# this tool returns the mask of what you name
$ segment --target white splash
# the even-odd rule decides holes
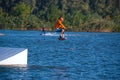
[[[48,36],[59,36],[59,34],[55,33],[51,33],[49,32],[41,35]]]

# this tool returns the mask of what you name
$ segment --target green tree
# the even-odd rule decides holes
[[[14,7],[13,8],[13,15],[15,16],[19,16],[23,18],[29,16],[31,12],[30,7],[31,6],[28,6],[24,3],[20,3],[18,4]]]
[[[48,10],[47,13],[47,17],[48,21],[53,22],[55,22],[57,18],[61,15],[60,12],[60,11],[57,6],[56,6],[52,4],[53,5],[50,5]]]
[[[21,29],[27,28],[25,27],[27,23],[27,18],[31,13],[30,6],[29,6],[22,2],[23,3],[16,4],[15,8],[14,6],[13,9],[13,16],[19,17],[19,19],[21,23]]]

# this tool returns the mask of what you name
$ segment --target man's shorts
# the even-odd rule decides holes
[[[62,32],[62,28],[58,28],[54,31],[57,32]]]

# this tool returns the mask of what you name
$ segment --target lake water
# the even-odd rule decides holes
[[[24,48],[28,48],[28,65],[26,66],[0,66],[0,80],[120,80],[120,33],[105,33],[85,32],[66,32],[65,35],[67,39],[62,41],[58,40],[59,33],[49,32],[44,35],[41,35],[42,32],[38,31],[29,31],[9,30],[0,30],[0,34],[1,33],[5,34],[5,36],[0,36],[0,47],[7,47]]]

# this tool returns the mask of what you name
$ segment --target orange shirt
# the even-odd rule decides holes
[[[63,25],[61,20],[59,19],[58,19],[54,26],[54,28],[60,28],[65,29],[65,26]]]

